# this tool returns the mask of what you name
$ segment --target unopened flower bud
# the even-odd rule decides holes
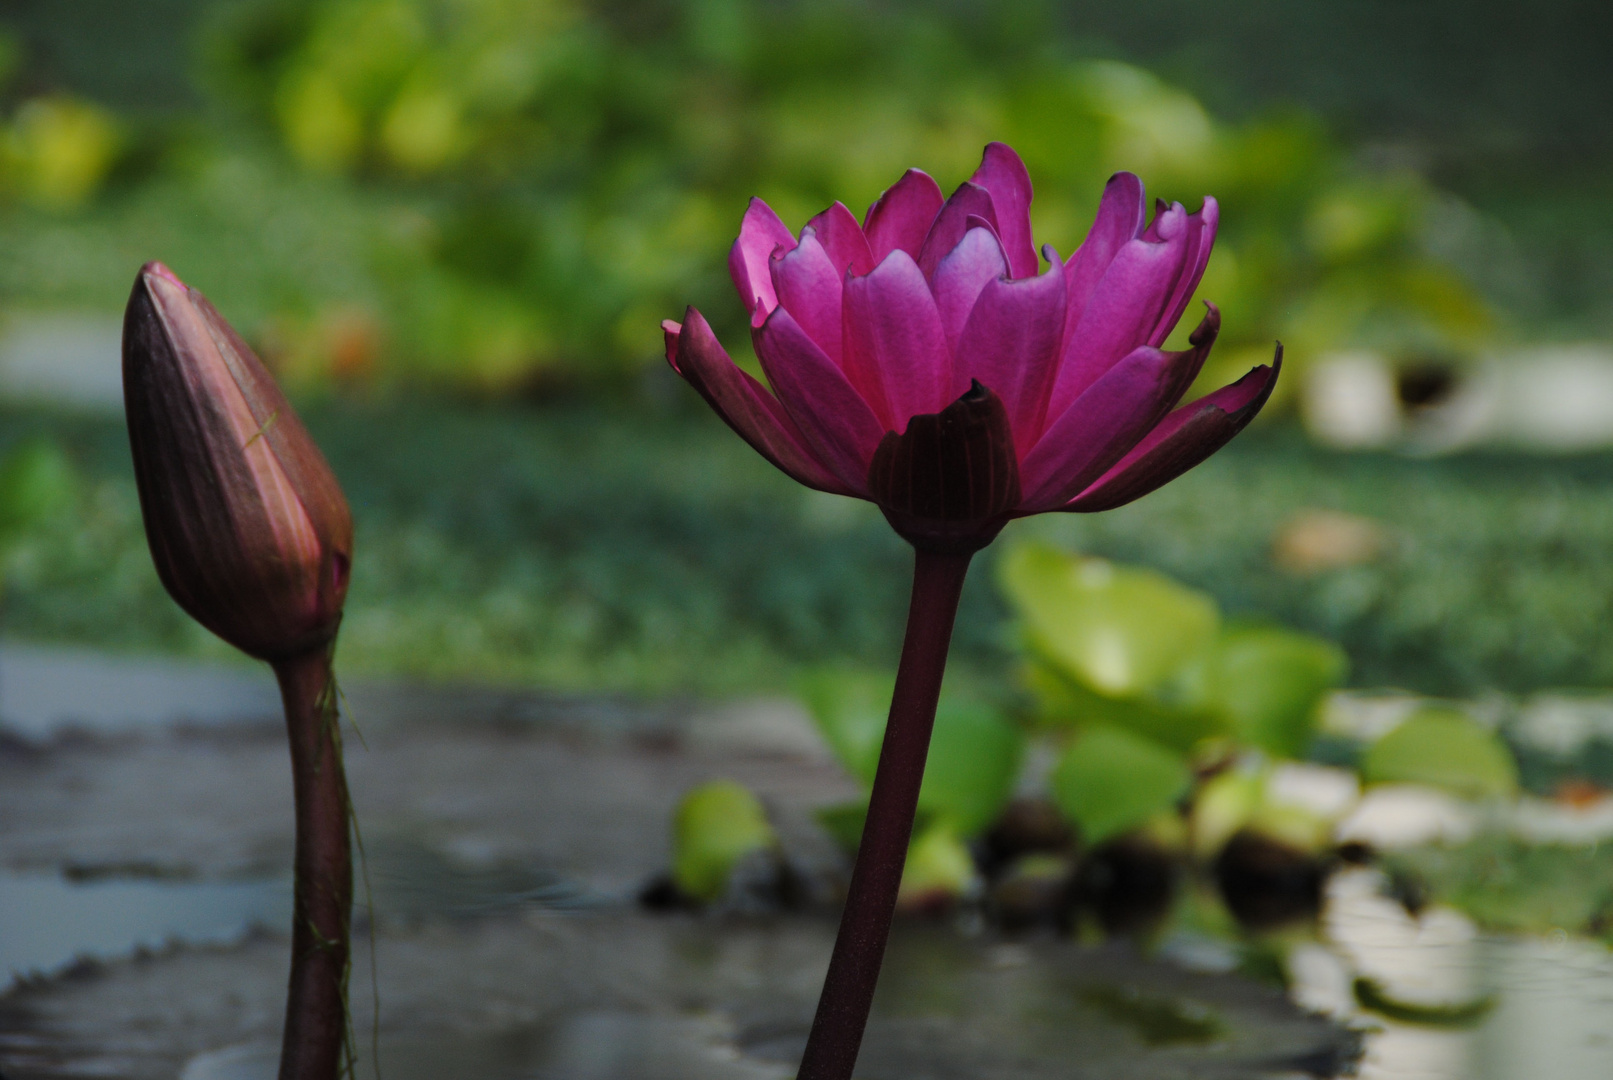
[[[126,312],[123,341],[123,377],[127,420],[147,539],[160,579],[179,605],[211,631],[251,656],[272,660],[326,646],[336,634],[348,585],[353,528],[348,505],[325,459],[260,360],[206,299],[161,264],[153,262],[140,269]]]

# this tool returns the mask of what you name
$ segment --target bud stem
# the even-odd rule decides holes
[[[849,1080],[859,1051],[888,938],[905,863],[955,617],[971,556],[916,549],[914,580],[906,631],[893,698],[864,828],[836,942],[797,1080]]]
[[[336,1080],[340,1073],[346,1044],[347,1010],[346,994],[352,885],[348,795],[342,753],[330,646],[273,663],[281,689],[291,749],[296,820],[294,906],[291,965],[279,1080]]]

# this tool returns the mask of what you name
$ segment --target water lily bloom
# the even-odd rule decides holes
[[[1030,234],[1031,183],[1014,150],[993,142],[977,172],[947,199],[928,174],[911,169],[871,206],[862,224],[839,202],[815,217],[795,237],[764,202],[752,200],[730,255],[731,275],[750,313],[753,343],[772,391],[734,365],[699,312],[689,308],[683,323],[664,322],[668,360],[742,437],[783,471],[809,487],[875,501],[900,533],[919,547],[970,551],[986,544],[1012,518],[1049,511],[1089,512],[1114,508],[1148,493],[1213,454],[1254,417],[1271,393],[1281,359],[1181,408],[1175,407],[1199,373],[1219,329],[1219,312],[1210,304],[1186,351],[1161,349],[1200,281],[1214,241],[1219,211],[1213,198],[1192,214],[1179,204],[1159,204],[1149,222],[1142,183],[1128,172],[1111,178],[1086,241],[1065,261],[1048,245],[1042,270]]]
[[[138,275],[124,318],[124,379],[127,420],[144,520],[158,574],[176,602],[203,625],[251,656],[272,659],[324,647],[336,633],[347,589],[353,536],[349,507],[325,459],[260,361],[209,302],[160,263],[150,263]]]
[[[1149,221],[1142,183],[1128,172],[1110,179],[1088,238],[1067,261],[1045,246],[1043,270],[1030,234],[1031,182],[1014,150],[993,142],[978,170],[947,199],[927,174],[911,169],[874,203],[861,223],[838,202],[793,234],[764,202],[752,200],[730,255],[731,275],[749,312],[753,342],[771,390],[734,365],[698,310],[664,326],[668,360],[734,430],[781,470],[811,488],[874,501],[915,551],[914,581],[901,659],[864,828],[840,926],[797,1080],[850,1080],[866,1023],[900,886],[953,624],[970,558],[1014,518],[1049,511],[1093,512],[1120,506],[1161,486],[1214,453],[1250,421],[1270,396],[1282,358],[1180,408],[1213,343],[1221,318],[1212,304],[1182,352],[1162,349],[1203,275],[1218,224],[1218,205],[1208,197],[1198,212],[1160,203]]]
[[[127,423],[147,540],[160,578],[179,606],[237,649],[271,663],[281,687],[291,752],[296,823],[292,956],[279,1080],[335,1080],[347,1070],[346,985],[352,888],[349,805],[336,708],[332,656],[348,584],[354,531],[348,505],[328,464],[261,362],[209,302],[160,263],[147,263],[137,276],[124,321],[123,374]]]

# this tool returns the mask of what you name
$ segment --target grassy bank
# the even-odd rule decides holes
[[[870,506],[797,489],[688,399],[685,387],[656,383],[641,404],[468,405],[410,400],[310,404],[306,416],[350,494],[358,524],[358,556],[342,652],[347,671],[630,691],[723,693],[783,687],[798,664],[843,658],[892,662],[904,612],[908,553]],[[1013,525],[976,570],[959,624],[958,657],[980,673],[1006,671],[1008,626],[991,577],[993,554],[1017,535],[1049,537],[1070,547],[1155,566],[1215,594],[1230,613],[1276,619],[1338,640],[1351,654],[1355,685],[1398,685],[1439,694],[1613,684],[1613,567],[1613,459],[1602,455],[1557,459],[1481,455],[1439,460],[1326,453],[1282,427],[1250,432],[1192,475],[1130,507],[1098,517],[1048,516]],[[0,415],[0,447],[43,432],[63,445],[84,481],[71,513],[25,536],[6,557],[5,628],[11,636],[196,655],[227,654],[166,600],[146,556],[123,433],[117,421],[12,409]],[[1299,511],[1322,506],[1377,519],[1390,540],[1379,559],[1302,578],[1273,566],[1272,536]]]

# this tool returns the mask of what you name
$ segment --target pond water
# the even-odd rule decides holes
[[[803,1041],[834,927],[821,914],[739,919],[645,915],[630,902],[638,884],[664,862],[667,813],[681,790],[710,775],[734,776],[768,795],[790,844],[807,806],[833,800],[839,779],[775,707],[676,722],[611,706],[373,692],[366,703],[368,747],[350,754],[356,804],[366,825],[375,922],[361,917],[355,948],[354,1011],[362,1037],[360,1075],[373,1075],[370,1017],[380,1033],[380,1071],[391,1080],[684,1080],[787,1079]],[[36,973],[0,986],[0,1069],[9,1080],[90,1075],[193,1080],[255,1080],[275,1075],[289,905],[284,745],[271,722],[272,690],[256,672],[103,661],[89,654],[0,649],[0,948],[0,978]],[[1385,893],[1375,871],[1354,869],[1333,877],[1319,938],[1289,952],[1290,996],[1225,971],[1231,950],[1210,941],[1145,960],[1127,946],[1082,947],[1049,938],[1010,942],[965,926],[914,920],[898,929],[859,1072],[863,1080],[1070,1077],[1204,1080],[1339,1075],[1365,1039],[1359,1075],[1372,1080],[1576,1080],[1613,1075],[1613,960],[1603,946],[1572,939],[1488,939],[1458,914],[1435,907],[1415,920]],[[1382,999],[1440,1023],[1395,1021],[1361,1007],[1360,979]],[[149,681],[148,694],[118,694],[129,676]],[[369,994],[370,957],[376,957],[380,1005]],[[75,689],[66,706],[47,692],[66,681]],[[185,727],[167,723],[184,702]]]

